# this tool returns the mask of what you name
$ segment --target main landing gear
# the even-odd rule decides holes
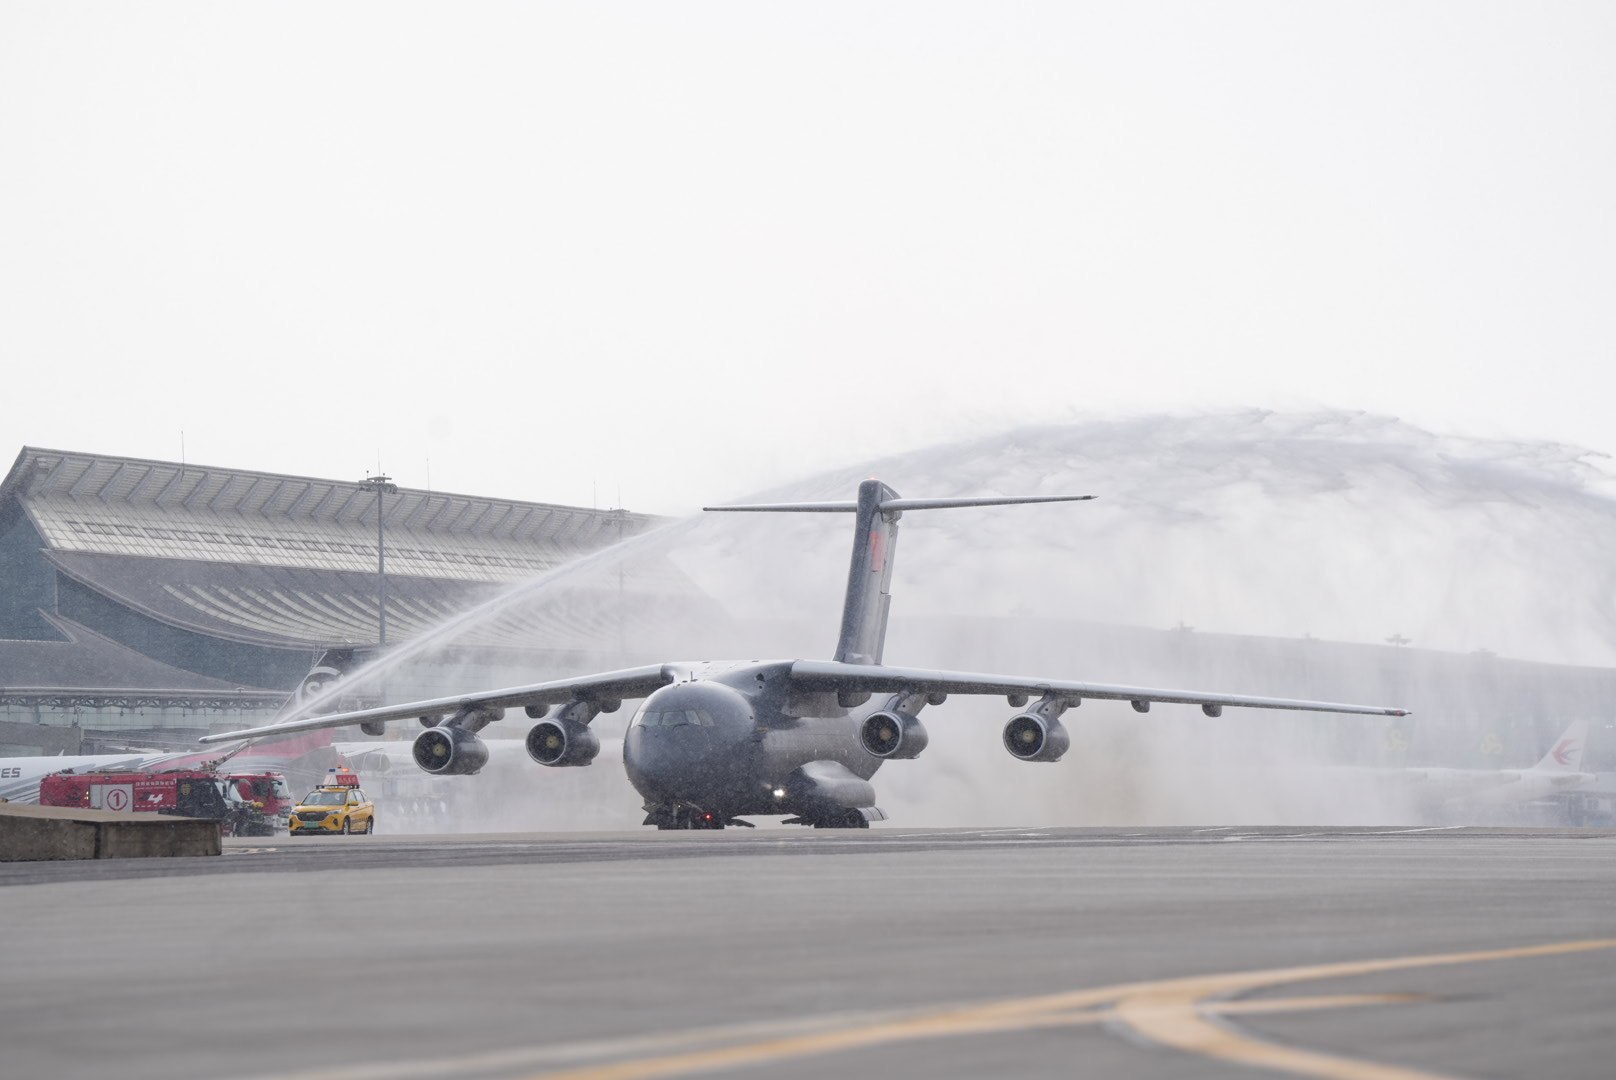
[[[752,828],[752,823],[736,817],[727,817],[720,813],[686,805],[664,806],[648,808],[647,815],[641,824],[654,826],[659,830],[719,830],[730,826]],[[861,808],[823,807],[812,812],[785,818],[782,823],[806,826],[822,829],[869,829],[871,821],[886,820],[886,814],[877,807]]]
[[[870,812],[880,815],[874,820],[884,820],[885,815],[878,810],[842,809],[838,808],[818,815],[792,817],[784,819],[783,824],[794,824],[823,829],[868,829],[871,821]]]

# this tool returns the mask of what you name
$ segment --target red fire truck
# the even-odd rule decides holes
[[[205,770],[180,769],[161,772],[97,771],[53,773],[40,780],[40,805],[173,814],[218,820],[224,835],[272,836],[278,827],[283,828],[292,803],[284,779],[275,773],[217,775]]]

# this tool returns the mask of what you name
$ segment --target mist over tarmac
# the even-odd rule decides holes
[[[1616,589],[1608,554],[1616,537],[1616,485],[1604,459],[1574,446],[1442,436],[1387,417],[1328,411],[1300,414],[1248,412],[1087,420],[938,445],[833,471],[737,501],[850,498],[859,480],[875,474],[906,496],[1097,494],[1094,503],[906,513],[899,531],[887,663],[1244,693],[1318,697],[1316,673],[1245,659],[1261,649],[1232,650],[1213,663],[1203,642],[1240,637],[1358,643],[1380,668],[1395,634],[1417,646],[1394,658],[1398,675],[1329,687],[1332,699],[1419,707],[1417,747],[1428,757],[1451,754],[1490,706],[1481,690],[1427,702],[1457,655],[1600,666],[1616,664]],[[1234,710],[1215,721],[1188,707],[1161,706],[1144,717],[1114,703],[1089,701],[1065,717],[1073,748],[1059,764],[1022,764],[1003,751],[998,731],[1011,712],[1001,699],[956,698],[923,714],[932,745],[918,760],[885,763],[873,782],[897,825],[1336,824],[1422,820],[1399,793],[1345,780],[1328,765],[1383,762],[1387,721]],[[512,593],[493,610],[428,643],[403,647],[385,686],[389,700],[529,682],[565,674],[666,660],[829,656],[834,645],[851,536],[846,515],[724,515],[683,519]],[[589,769],[542,769],[509,743],[478,778],[432,778],[457,790],[450,829],[606,827],[638,823],[640,802],[623,775],[616,739],[632,713],[628,706],[593,725],[609,744]],[[1528,766],[1543,750],[1528,724],[1498,763]],[[484,736],[519,739],[529,723],[517,713]],[[1552,729],[1553,706],[1511,701]]]

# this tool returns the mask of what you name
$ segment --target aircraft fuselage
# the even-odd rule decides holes
[[[713,814],[720,822],[742,814],[789,814],[815,819],[836,811],[874,806],[874,789],[868,782],[883,760],[868,753],[860,742],[857,718],[823,695],[796,698],[785,690],[789,663],[751,663],[692,671],[691,679],[659,689],[645,699],[624,736],[623,757],[628,778],[644,798],[648,811],[678,807]]]

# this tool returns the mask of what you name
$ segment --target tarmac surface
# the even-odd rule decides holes
[[[1229,1077],[1283,1075],[1402,1080],[1440,1076],[1610,1079],[1616,1060],[1616,830],[1339,829],[907,830],[879,827],[863,833],[804,830],[230,840],[222,857],[1,865],[0,1077],[613,1077],[1028,1076]]]

